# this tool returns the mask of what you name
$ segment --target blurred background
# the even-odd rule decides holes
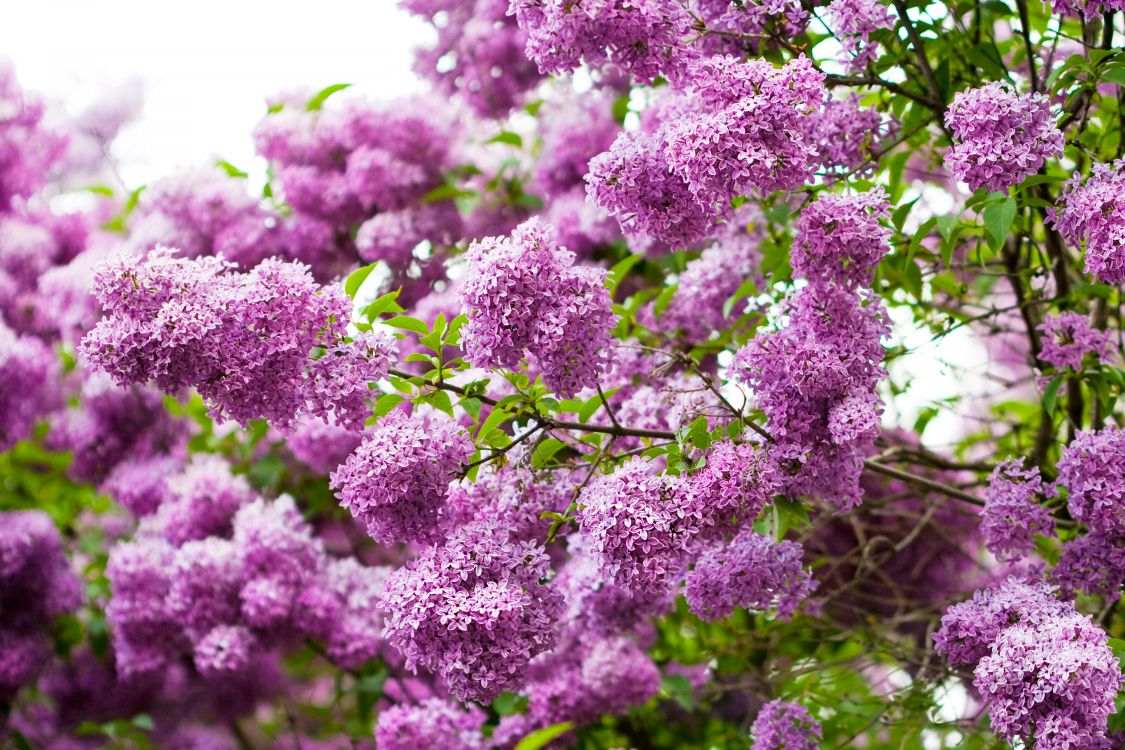
[[[431,39],[432,31],[423,22],[399,9],[393,0],[319,0],[316,4],[286,0],[267,4],[225,0],[198,0],[189,4],[129,0],[52,0],[48,2],[8,2],[3,5],[4,22],[0,26],[0,59],[13,65],[20,84],[75,112],[117,87],[133,88],[142,113],[122,131],[113,148],[123,180],[130,185],[144,184],[178,169],[224,159],[255,175],[265,165],[254,154],[249,132],[265,113],[267,97],[282,90],[319,89],[334,83],[353,83],[358,93],[387,99],[424,88],[412,71],[413,48]]]

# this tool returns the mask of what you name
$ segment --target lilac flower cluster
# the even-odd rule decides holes
[[[459,93],[477,114],[488,117],[502,117],[543,79],[538,69],[525,53],[525,48],[530,42],[526,33],[509,14],[508,0],[400,0],[404,8],[432,23],[437,33],[435,46],[417,51],[416,70],[429,79],[444,93]]]
[[[569,397],[586,387],[594,387],[609,363],[610,332],[615,320],[608,291],[604,286],[605,271],[591,267],[573,265],[574,254],[556,244],[552,228],[533,219],[517,227],[510,237],[489,237],[470,245],[466,258],[467,266],[460,294],[469,319],[462,331],[462,340],[467,359],[478,367],[516,368],[525,352],[534,357],[546,385],[561,396]]]
[[[599,95],[569,96],[547,104],[540,110],[540,135],[542,142],[540,154],[535,167],[534,184],[539,193],[552,200],[584,186],[584,181],[590,159],[609,149],[621,129],[613,116],[610,98]]]
[[[1110,164],[1098,163],[1093,165],[1089,176],[1083,185],[1081,174],[1077,174],[1067,183],[1055,207],[1048,209],[1048,221],[1070,244],[1085,249],[1085,270],[1097,280],[1109,284],[1121,284],[1125,279],[1125,212],[1125,159]]]
[[[15,199],[30,196],[43,186],[50,167],[63,156],[67,144],[64,136],[50,128],[44,121],[45,108],[42,102],[21,89],[11,68],[0,64],[0,110],[5,114],[0,121],[0,211],[8,211]]]
[[[617,217],[627,235],[644,235],[672,245],[689,245],[703,238],[716,220],[723,217],[732,198],[755,190],[764,193],[803,185],[814,169],[816,152],[810,140],[810,115],[824,99],[823,75],[803,56],[778,69],[763,59],[746,62],[720,55],[691,64],[691,89],[652,130],[620,135],[610,150],[589,162],[588,193],[597,203]]]
[[[803,568],[804,551],[800,544],[785,540],[779,542],[748,529],[741,532],[728,543],[718,542],[698,555],[692,570],[685,575],[685,597],[692,612],[705,620],[713,621],[729,616],[738,606],[760,611],[775,610],[779,619],[788,620],[816,587],[810,572]]]
[[[758,268],[761,257],[759,244],[765,235],[765,222],[758,209],[749,204],[735,211],[721,230],[714,244],[704,249],[698,258],[690,262],[678,280],[677,291],[658,319],[660,328],[672,332],[680,332],[688,341],[702,341],[728,324],[737,311],[732,309],[730,316],[724,315],[723,308],[727,301],[747,279],[760,280]]]
[[[363,523],[373,539],[385,544],[407,541],[435,541],[438,533],[438,522],[452,482],[460,477],[464,466],[473,455],[475,448],[467,432],[450,418],[440,415],[427,418],[391,412],[366,434],[361,444],[331,476],[331,482],[343,507]]]
[[[651,594],[666,589],[682,568],[689,543],[697,532],[701,521],[699,512],[688,499],[684,479],[658,473],[652,463],[633,457],[610,474],[593,479],[582,491],[578,513],[579,523],[594,550],[601,573],[616,585],[634,594]]]
[[[892,29],[895,24],[895,16],[887,7],[876,0],[832,0],[827,9],[829,20],[829,26],[843,47],[841,61],[846,65],[849,72],[861,72],[878,58],[878,46],[870,43],[870,35],[881,29]]]
[[[765,412],[774,442],[770,448],[786,476],[786,493],[792,496],[808,495],[825,499],[840,509],[856,506],[862,497],[859,485],[864,451],[877,432],[881,403],[874,389],[883,376],[881,339],[888,333],[887,315],[878,298],[866,290],[814,283],[803,288],[787,303],[788,325],[775,331],[763,331],[736,353],[731,368],[734,375],[752,388],[757,406]]]
[[[992,82],[978,88],[957,92],[945,115],[945,123],[953,131],[954,145],[946,152],[945,165],[957,179],[966,182],[972,190],[1003,191],[1038,171],[1047,158],[1062,154],[1063,136],[1052,119],[1046,97],[1036,92],[1020,95],[1004,83]]]
[[[29,437],[36,422],[61,405],[59,394],[60,363],[55,353],[39,339],[28,335],[20,335],[10,329],[0,319],[0,381],[5,385],[0,391],[0,450],[10,449],[17,441]]]
[[[1125,10],[1125,5],[1119,0],[1051,0],[1050,4],[1052,12],[1056,14],[1075,17],[1093,18],[1117,11]]]
[[[1081,371],[1087,355],[1092,355],[1096,361],[1106,364],[1111,361],[1115,348],[1113,339],[1109,332],[1093,328],[1088,319],[1077,312],[1068,311],[1055,315],[1046,316],[1038,328],[1041,333],[1042,348],[1039,359],[1057,368],[1068,368],[1075,371]]]
[[[1034,534],[1055,535],[1054,523],[1049,510],[1040,503],[1048,493],[1036,466],[1025,470],[1023,459],[1008,459],[997,466],[992,473],[988,490],[984,494],[985,505],[981,512],[981,528],[988,550],[1002,560],[1024,557],[1034,548]]]
[[[362,433],[344,428],[317,418],[306,417],[298,421],[286,437],[286,446],[295,458],[317,474],[327,475],[343,463],[362,441]]]
[[[86,248],[89,230],[86,217],[79,214],[53,214],[38,203],[26,204],[21,203],[9,213],[0,213],[0,314],[8,326],[21,333],[34,333],[46,336],[56,327],[55,317],[64,311],[52,309],[40,295],[39,282],[45,274],[75,259]]]
[[[782,488],[783,480],[769,452],[752,443],[737,444],[728,440],[712,444],[703,468],[692,474],[689,481],[689,493],[692,505],[699,511],[703,524],[700,530],[701,536],[714,538],[752,523],[763,509]]]
[[[885,116],[873,107],[862,107],[857,95],[853,94],[847,99],[826,98],[821,109],[810,116],[810,137],[816,148],[818,164],[826,179],[830,180],[854,173],[863,175],[873,172],[878,156],[898,129],[897,121]]]
[[[876,266],[889,249],[890,230],[878,221],[889,217],[890,209],[883,188],[876,188],[869,192],[852,195],[825,194],[803,210],[797,223],[797,233],[791,251],[792,271],[814,283],[834,282],[846,287],[870,286]]]
[[[631,707],[642,705],[659,693],[661,680],[660,673],[652,660],[636,642],[626,637],[596,638],[573,633],[554,651],[540,657],[533,663],[527,688],[528,703],[526,712],[503,718],[492,735],[492,741],[502,747],[511,748],[523,737],[539,729],[562,722],[571,722],[578,727],[596,723],[601,716],[625,714]]]
[[[121,385],[151,381],[167,393],[195,386],[217,415],[243,423],[261,417],[284,428],[303,412],[334,417],[348,426],[362,425],[362,402],[368,380],[386,373],[394,346],[372,336],[341,346],[350,316],[350,302],[339,288],[318,286],[303,265],[268,259],[247,273],[235,273],[219,258],[180,259],[161,249],[140,262],[126,257],[104,266],[97,274],[94,289],[106,315],[82,342],[81,351],[88,361],[108,373]],[[309,360],[315,347],[329,347],[327,362]]]
[[[818,739],[822,737],[822,728],[802,704],[775,699],[762,707],[751,728],[753,740],[751,750],[818,750]]]
[[[542,582],[548,575],[549,561],[543,549],[532,542],[512,542],[503,526],[489,522],[473,522],[452,531],[443,545],[428,548],[415,560],[387,577],[381,601],[386,611],[385,636],[405,658],[407,669],[425,668],[439,675],[449,692],[463,700],[490,701],[503,691],[518,688],[525,680],[530,660],[555,646],[557,622],[564,606],[559,591]]]
[[[375,604],[385,572],[379,568],[365,568],[353,558],[332,561],[288,495],[269,502],[253,495],[245,484],[210,463],[196,464],[183,475],[168,481],[176,494],[141,526],[137,538],[112,548],[106,572],[114,594],[107,609],[119,672],[128,679],[141,679],[190,654],[197,672],[207,679],[226,679],[250,671],[261,651],[294,636],[316,638],[325,644],[326,655],[345,668],[357,668],[377,654],[380,646],[376,625],[380,616]]]
[[[690,7],[701,18],[712,33],[699,40],[707,53],[743,54],[748,46],[753,51],[761,47],[760,39],[764,32],[775,31],[780,35],[791,37],[803,32],[808,19],[808,13],[798,0],[751,0],[744,2],[737,0],[692,0]]]
[[[1100,746],[1123,677],[1105,632],[1075,610],[1073,604],[1056,600],[1051,589],[1041,583],[1010,579],[991,589],[976,592],[972,600],[951,607],[942,618],[942,627],[935,636],[936,648],[954,665],[974,665],[974,683],[988,710],[993,731],[1010,742],[1017,738],[1038,748]]]
[[[685,43],[690,32],[691,18],[680,4],[672,0],[601,0],[589,3],[574,3],[561,0],[512,0],[510,11],[527,34],[526,55],[546,74],[560,74],[573,71],[583,64],[596,69],[610,66],[622,70],[640,83],[649,83],[661,76],[673,81],[679,80],[694,51]]]
[[[1083,431],[1078,433],[1073,441],[1065,447],[1057,465],[1058,476],[1057,484],[1067,489],[1068,508],[1073,519],[1085,524],[1093,531],[1117,535],[1125,535],[1125,431],[1115,426],[1109,426],[1097,431]]]
[[[449,701],[438,698],[430,698],[416,705],[400,704],[381,711],[375,731],[376,744],[382,750],[418,750],[425,748],[448,750],[485,750],[488,746],[480,730],[486,717],[482,710],[474,706],[462,708]]]
[[[81,583],[71,570],[59,533],[50,517],[40,511],[11,511],[0,514],[0,701],[8,701],[25,684],[35,677],[48,659],[50,650],[47,634],[54,618],[76,608],[82,599]]]
[[[296,248],[285,255],[309,263],[321,279],[346,271],[357,255],[368,262],[383,261],[401,278],[412,266],[416,246],[427,241],[439,246],[458,239],[463,225],[455,205],[450,200],[422,201],[431,191],[444,185],[444,172],[453,165],[453,123],[429,100],[415,98],[381,105],[353,99],[337,106],[309,112],[304,97],[290,97],[260,123],[254,133],[258,153],[270,160],[276,173],[275,183],[292,212],[280,226]],[[297,252],[306,245],[314,252]]]
[[[122,464],[137,466],[181,459],[188,436],[188,427],[185,421],[172,416],[165,407],[162,394],[142,385],[118,387],[107,374],[100,372],[85,372],[80,393],[80,406],[55,417],[47,443],[53,449],[70,451],[75,455],[67,471],[75,479],[97,485],[105,483]],[[136,508],[135,515],[145,515],[149,510]]]
[[[1111,597],[1118,596],[1125,578],[1125,431],[1112,425],[1099,431],[1082,431],[1065,447],[1057,465],[1058,475],[1056,487],[1065,488],[1070,515],[1088,528],[1087,535],[1066,541],[1053,575],[1054,580],[1067,592],[1079,591]]]

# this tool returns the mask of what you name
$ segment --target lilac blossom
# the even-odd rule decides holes
[[[1034,548],[1034,534],[1055,535],[1053,520],[1048,509],[1040,503],[1048,493],[1036,466],[1026,470],[1022,459],[1007,459],[993,470],[988,490],[984,493],[985,506],[982,510],[981,528],[988,550],[1001,559],[1021,558]]]

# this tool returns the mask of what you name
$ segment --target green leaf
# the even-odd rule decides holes
[[[538,730],[526,736],[516,745],[515,750],[539,750],[544,747],[553,740],[572,730],[573,726],[573,722],[562,722]]]
[[[374,321],[385,313],[399,313],[405,311],[397,302],[397,297],[400,290],[395,290],[381,296],[368,305],[363,311],[363,317],[370,321]]]
[[[567,445],[563,442],[555,438],[546,438],[537,444],[532,454],[532,464],[534,468],[542,469],[554,456],[560,450]]]
[[[521,149],[523,145],[523,139],[519,134],[509,131],[502,131],[502,132],[485,142],[488,143],[502,143],[514,146]]]
[[[396,328],[412,331],[421,335],[425,335],[429,333],[429,327],[422,321],[412,317],[406,316],[395,316],[382,322],[386,325]]]
[[[724,303],[722,309],[724,318],[729,317],[735,305],[741,300],[757,294],[758,290],[756,283],[753,279],[746,279],[738,288]]]
[[[690,681],[686,676],[679,674],[666,674],[661,677],[661,691],[668,698],[674,701],[687,711],[691,711],[694,706],[694,692]]]
[[[321,90],[310,99],[306,105],[306,111],[319,111],[323,106],[327,99],[333,95],[354,85],[347,82],[347,84],[333,84]]]
[[[445,200],[454,199],[465,197],[473,197],[477,195],[476,191],[458,188],[455,184],[444,184],[430,191],[422,197],[422,201],[427,203],[438,202]]]
[[[1045,389],[1043,399],[1043,404],[1045,411],[1049,414],[1053,414],[1056,404],[1057,395],[1060,387],[1064,379],[1062,376],[1057,376],[1050,381]]]
[[[382,417],[389,413],[402,402],[406,400],[404,396],[398,393],[388,393],[380,396],[375,405],[373,414],[377,417]]]
[[[984,208],[983,216],[986,232],[990,239],[990,245],[993,250],[999,250],[1008,238],[1016,213],[1017,206],[1015,200],[1009,197],[997,202],[991,203]]]
[[[620,282],[628,273],[635,264],[641,260],[643,256],[636,254],[631,254],[615,264],[610,270],[607,275],[605,284],[612,294],[616,289]]]
[[[359,289],[363,283],[378,266],[378,261],[353,271],[348,277],[345,282],[345,292],[350,298],[354,299]]]
[[[234,178],[243,179],[248,177],[248,173],[240,169],[228,161],[224,160],[219,160],[216,164],[216,166],[226,172],[229,177]]]

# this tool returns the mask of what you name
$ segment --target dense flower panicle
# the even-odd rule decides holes
[[[676,293],[658,318],[661,329],[681,332],[689,341],[703,341],[716,330],[720,330],[738,316],[739,310],[735,307],[728,315],[724,315],[724,307],[728,299],[748,280],[760,281],[759,263],[761,259],[760,241],[765,235],[765,222],[758,209],[748,204],[734,212],[715,243],[705,248],[698,259],[690,261],[678,280]]]
[[[1117,11],[1125,10],[1125,4],[1118,0],[1051,0],[1050,5],[1052,12],[1061,15],[1076,17],[1082,16],[1086,18],[1093,18]]]
[[[10,449],[17,441],[29,437],[36,422],[61,405],[59,386],[61,364],[53,350],[39,339],[28,335],[20,335],[10,329],[0,320],[0,381],[5,385],[0,391],[0,450]]]
[[[673,598],[669,589],[652,593],[632,593],[615,585],[599,571],[598,562],[589,542],[581,533],[573,533],[568,538],[569,559],[556,578],[556,583],[566,599],[566,619],[572,628],[599,636],[606,637],[632,632],[643,626],[650,618],[668,613],[673,608]]]
[[[286,446],[295,458],[315,473],[326,476],[344,462],[347,458],[360,444],[363,436],[361,432],[347,429],[319,418],[304,418],[298,421],[287,437]]]
[[[442,92],[459,93],[477,114],[487,117],[502,117],[542,80],[538,68],[525,54],[527,35],[508,14],[508,0],[399,0],[402,7],[432,22],[437,33],[436,43],[432,47],[418,50],[415,68],[423,76],[431,80]]]
[[[352,430],[362,429],[370,411],[369,403],[370,385],[382,379],[396,359],[398,352],[396,340],[389,332],[374,330],[354,335],[350,341],[338,343],[328,348],[324,355],[312,362],[308,369],[308,384],[306,391],[315,413],[328,416],[333,423]]]
[[[67,143],[64,136],[47,126],[44,120],[45,107],[41,102],[21,89],[10,66],[0,64],[0,110],[3,114],[0,124],[0,211],[7,211],[15,199],[31,195],[45,183],[50,167],[64,155]]]
[[[1040,581],[1011,577],[991,587],[975,592],[971,599],[949,607],[942,616],[941,627],[934,636],[935,649],[952,665],[974,665],[987,655],[1002,630],[1014,624],[1023,624],[1033,627],[1039,627],[1074,612],[1073,604],[1057,599],[1053,588]]]
[[[1065,447],[1057,464],[1058,477],[1057,484],[1067,489],[1068,507],[1071,515],[1075,520],[1085,524],[1093,531],[1125,537],[1125,431],[1115,426],[1109,426],[1097,431],[1080,431],[1070,444]]]
[[[101,491],[129,510],[137,519],[155,513],[168,496],[166,480],[179,473],[183,466],[183,460],[179,456],[163,455],[125,459],[116,465],[101,485]]]
[[[671,0],[598,0],[594,2],[572,3],[561,0],[511,0],[510,12],[527,35],[526,54],[546,74],[560,74],[573,71],[583,64],[595,69],[612,65],[624,71],[637,81],[646,84],[661,76],[676,82],[683,75],[685,64],[696,54],[686,42],[690,33],[691,17],[681,5]]]
[[[54,311],[47,309],[39,288],[40,279],[52,270],[69,263],[82,253],[88,244],[89,218],[82,214],[55,214],[36,203],[28,205],[22,203],[9,213],[0,212],[0,322],[22,333],[47,334],[53,326]]]
[[[243,671],[250,663],[252,654],[258,645],[254,636],[247,628],[235,625],[220,625],[209,631],[196,645],[194,651],[194,664],[201,675],[208,678],[218,678]]]
[[[862,175],[869,174],[875,170],[877,157],[898,128],[897,122],[881,113],[874,107],[861,106],[858,95],[852,94],[848,99],[826,98],[821,108],[809,117],[810,138],[816,149],[818,169],[829,180],[854,173]]]
[[[1077,173],[1066,185],[1055,207],[1048,209],[1048,221],[1070,244],[1085,249],[1085,270],[1096,279],[1106,284],[1119,284],[1125,281],[1125,208],[1125,159],[1110,164],[1095,163],[1084,184],[1081,173]]]
[[[1093,359],[1104,364],[1111,362],[1116,347],[1109,332],[1093,328],[1088,319],[1077,312],[1068,311],[1055,315],[1047,316],[1037,329],[1041,332],[1042,349],[1039,356],[1041,360],[1057,368],[1067,368],[1077,371],[1081,370],[1087,355],[1093,355]]]
[[[1003,629],[975,669],[973,683],[987,706],[993,732],[1010,742],[1019,738],[1039,749],[1095,747],[1105,734],[1108,716],[1115,711],[1114,701],[1123,683],[1118,659],[1109,645],[1107,634],[1087,617],[1072,611],[1037,625],[1019,623]]]
[[[107,621],[114,638],[116,666],[124,678],[157,673],[189,647],[181,626],[172,613],[168,600],[177,550],[159,537],[148,537],[117,545],[110,552],[106,569],[112,595],[106,610]]]
[[[589,195],[601,206],[617,216],[627,234],[640,234],[674,245],[689,245],[703,238],[716,221],[723,217],[732,198],[755,191],[764,193],[797,187],[807,181],[815,166],[816,151],[810,139],[811,115],[824,99],[824,76],[803,55],[779,69],[763,59],[744,62],[732,57],[705,58],[691,65],[691,93],[649,132],[620,135],[609,151],[591,160],[587,179]]]
[[[277,225],[280,219],[268,212],[247,192],[243,181],[234,179],[215,168],[194,170],[159,180],[144,190],[138,202],[129,239],[130,244],[142,252],[161,246],[176,247],[184,257],[192,258],[207,255],[220,255],[244,267],[252,267],[269,256],[281,253]]]
[[[405,272],[415,258],[415,251],[421,246],[448,245],[456,241],[463,233],[462,220],[455,204],[448,201],[438,201],[392,211],[380,212],[360,225],[356,232],[355,243],[359,257],[368,263],[382,261],[391,269],[398,273]]]
[[[462,342],[468,360],[478,367],[516,368],[526,352],[535,358],[546,385],[560,395],[568,398],[585,387],[594,387],[609,364],[610,332],[615,320],[608,291],[604,286],[605,271],[591,267],[573,265],[574,254],[556,244],[552,228],[533,219],[519,226],[509,238],[491,237],[471,244],[466,257],[468,266],[459,292],[469,319],[462,330]]]
[[[81,584],[72,571],[59,533],[50,517],[40,511],[11,511],[0,514],[0,700],[9,700],[14,693],[37,675],[51,652],[47,637],[52,619],[77,607],[82,599]]]
[[[152,381],[165,392],[195,386],[217,415],[243,423],[260,417],[284,427],[309,408],[306,403],[308,356],[315,346],[334,346],[343,336],[350,314],[350,302],[339,287],[319,287],[303,265],[268,259],[247,273],[232,272],[222,260],[210,257],[188,260],[174,257],[169,250],[157,250],[141,262],[124,257],[101,268],[95,280],[95,293],[107,314],[85,338],[79,350],[90,363],[109,373],[119,385]],[[323,394],[313,401],[324,404]]]
[[[175,546],[213,536],[225,536],[230,532],[233,520],[239,509],[257,499],[245,476],[232,474],[230,465],[218,456],[200,453],[178,474],[164,481],[164,499],[154,515],[145,521],[146,528],[159,534]]]
[[[416,705],[398,704],[380,712],[375,731],[376,745],[382,750],[419,750],[426,748],[449,750],[484,750],[488,745],[480,731],[487,717],[480,708],[471,705],[463,708],[450,701],[439,698],[430,698]]]
[[[467,432],[450,418],[440,415],[429,417],[405,416],[393,411],[366,434],[361,444],[331,476],[331,482],[343,507],[363,523],[374,540],[387,544],[408,541],[434,541],[437,537],[440,514],[448,496],[451,482],[459,478],[463,468],[474,453],[474,446]]]
[[[1048,494],[1037,467],[1025,469],[1023,459],[1007,459],[996,467],[992,474],[988,490],[984,494],[985,505],[982,511],[981,528],[988,550],[1001,559],[1022,558],[1034,549],[1034,534],[1055,535],[1054,524],[1050,512],[1041,502]]]
[[[750,750],[816,750],[819,746],[818,741],[822,736],[822,728],[805,707],[798,703],[783,701],[777,698],[761,708],[750,730],[754,741]]]
[[[542,148],[535,169],[534,183],[537,190],[546,198],[553,200],[583,185],[590,159],[609,149],[621,129],[613,116],[610,99],[604,95],[588,94],[570,96],[544,106],[540,111],[540,133]]]
[[[751,443],[736,444],[727,440],[711,445],[706,465],[690,477],[690,501],[698,510],[705,526],[701,533],[708,536],[720,535],[752,522],[783,485],[777,467],[766,450]]]
[[[1091,532],[1068,541],[1064,544],[1055,568],[1051,572],[1051,578],[1068,596],[1080,591],[1092,596],[1101,596],[1112,600],[1120,596],[1125,578],[1125,537],[1118,535],[1108,535],[1096,532]]]
[[[502,691],[520,688],[531,659],[555,645],[557,621],[563,609],[563,597],[554,587],[542,582],[548,575],[549,561],[543,549],[531,542],[511,542],[504,527],[488,522],[474,522],[454,530],[443,545],[429,548],[412,563],[393,572],[386,580],[382,601],[386,611],[385,636],[405,658],[407,668],[422,667],[438,674],[449,691],[463,700],[490,701]]]
[[[876,295],[861,289],[850,290],[833,284],[812,284],[799,290],[788,302],[788,325],[775,331],[764,330],[736,353],[730,368],[735,377],[751,387],[757,405],[767,416],[769,430],[775,441],[770,448],[786,476],[786,494],[797,496],[806,494],[823,498],[841,510],[858,504],[861,498],[859,483],[864,449],[875,435],[882,406],[874,388],[884,376],[881,339],[889,332],[887,313]]]
[[[568,248],[582,261],[591,259],[599,249],[604,249],[622,238],[621,229],[617,220],[587,197],[584,186],[580,186],[552,199],[543,216],[546,222],[555,227],[560,246]]]
[[[74,457],[67,474],[76,479],[97,485],[105,481],[121,462],[131,462],[135,465],[147,463],[147,459],[181,458],[189,435],[189,427],[185,420],[176,418],[165,408],[163,394],[144,385],[118,386],[107,373],[84,372],[79,407],[61,414],[53,422],[48,444],[54,449],[73,451]]]
[[[709,29],[719,32],[705,36],[696,43],[703,43],[705,52],[737,54],[744,53],[747,41],[737,36],[744,36],[753,40],[768,31],[776,31],[779,35],[794,36],[802,31],[807,23],[808,13],[797,0],[751,0],[744,2],[737,0],[692,0],[690,6],[705,22]],[[760,42],[752,41],[751,46],[756,47]]]
[[[853,195],[825,194],[802,211],[797,224],[797,233],[791,251],[792,271],[814,283],[831,281],[846,286],[869,286],[873,280],[875,268],[889,249],[890,230],[878,221],[889,217],[890,209],[884,189],[877,188],[869,192]]]
[[[849,72],[857,72],[865,70],[878,56],[878,46],[870,43],[870,34],[881,29],[893,29],[895,22],[895,16],[887,7],[876,0],[832,0],[827,9],[830,27],[833,33],[841,42],[843,48],[841,61],[846,65]]]
[[[596,478],[583,489],[579,501],[578,521],[590,544],[602,574],[616,585],[634,594],[654,594],[666,589],[682,568],[685,554],[701,523],[699,511],[690,503],[685,479],[657,473],[653,465],[640,458],[632,458],[610,474]]]
[[[1036,92],[1019,95],[1007,84],[992,82],[978,88],[965,90],[957,93],[945,115],[945,123],[953,132],[954,145],[946,152],[945,165],[957,179],[966,182],[972,190],[1003,191],[1039,171],[1046,159],[1062,153],[1063,136],[1051,117],[1047,98]]]
[[[775,610],[779,619],[788,620],[816,587],[810,572],[803,568],[803,549],[799,544],[785,540],[778,542],[749,530],[744,530],[728,543],[719,542],[704,550],[696,559],[693,568],[685,577],[685,596],[692,611],[703,619],[713,621],[729,616],[738,607],[761,611]]]
[[[622,133],[610,149],[591,160],[587,183],[588,195],[596,204],[615,216],[625,234],[634,237],[651,237],[674,246],[690,245],[704,237],[715,221],[715,208],[696,197],[683,177],[671,170],[663,158],[659,137],[643,133]]]
[[[389,571],[385,566],[363,566],[354,558],[346,557],[329,561],[317,577],[309,581],[297,600],[294,611],[295,624],[300,631],[324,641],[327,657],[343,669],[358,669],[383,652],[384,647],[382,625],[385,613],[380,601]]]

